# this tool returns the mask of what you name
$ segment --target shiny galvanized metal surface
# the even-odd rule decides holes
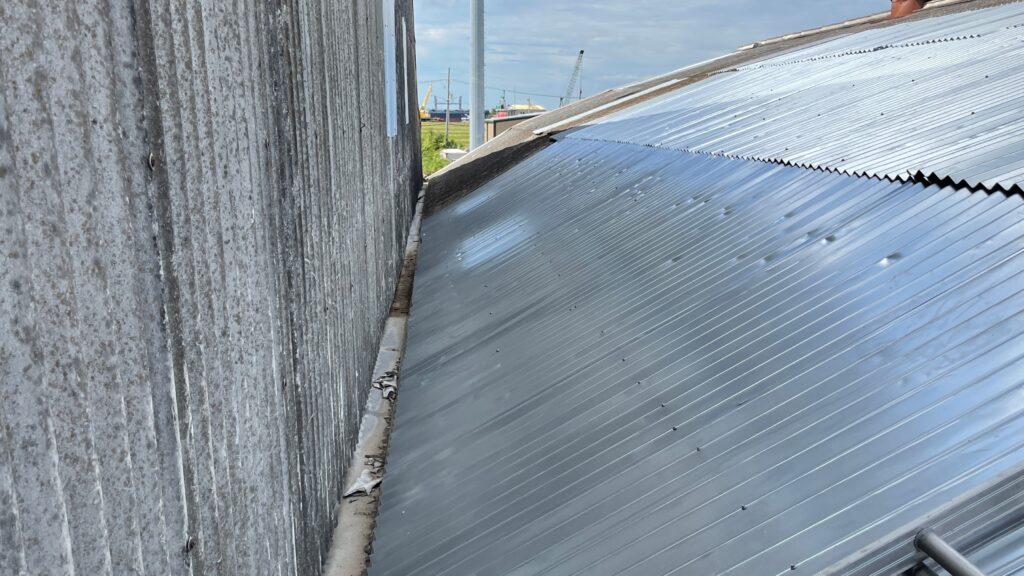
[[[1018,3],[918,21],[851,35],[762,61],[703,81],[605,119],[569,137],[636,143],[893,179],[921,178],[989,189],[1012,190],[1024,181],[1024,4]]]
[[[551,146],[425,221],[406,360],[370,573],[374,575],[477,574],[814,574],[879,543],[1024,461],[1024,207],[1019,197],[877,180],[629,144],[566,139]],[[904,568],[916,561],[910,538],[892,545]]]
[[[982,547],[970,552],[970,558],[988,576],[1015,576],[1024,575],[1024,525],[1021,526],[988,542]]]

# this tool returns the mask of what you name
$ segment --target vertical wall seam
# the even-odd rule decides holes
[[[161,0],[134,0],[135,27],[135,40],[139,56],[140,91],[143,111],[143,123],[148,149],[145,153],[152,174],[146,185],[151,195],[155,237],[159,263],[162,292],[158,296],[170,364],[171,379],[172,417],[170,422],[176,427],[175,444],[181,491],[182,512],[184,523],[179,541],[182,561],[190,574],[194,566],[192,562],[186,562],[189,539],[200,531],[193,511],[196,507],[194,476],[191,459],[186,457],[187,433],[182,415],[188,413],[189,407],[185,387],[185,355],[181,324],[180,281],[175,270],[174,225],[171,213],[170,184],[167,170],[163,112],[160,100],[160,85],[150,5]],[[169,551],[174,551],[174,540],[168,546]],[[160,406],[159,398],[154,398],[154,406]],[[172,556],[171,567],[175,564]]]

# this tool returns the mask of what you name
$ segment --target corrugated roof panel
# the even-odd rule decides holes
[[[836,57],[850,53],[877,50],[906,45],[941,42],[966,38],[976,35],[979,27],[1003,24],[1005,12],[998,10],[969,13],[959,12],[955,16],[946,18],[929,18],[901,22],[886,26],[873,28],[827,40],[827,50],[823,50],[821,42],[799,48],[739,67],[742,69],[784,65],[805,60]]]
[[[865,179],[750,161],[615,143],[565,138],[425,221],[407,350],[370,574],[812,574],[849,557],[1022,463],[1024,450],[1024,207],[1019,197]],[[913,554],[909,539],[901,546],[906,560]]]
[[[970,552],[971,560],[988,576],[1015,576],[1024,575],[1024,524],[994,539],[978,549]]]
[[[904,24],[844,37],[720,75],[611,116],[568,137],[637,143],[895,179],[906,179],[918,173],[930,178],[1007,191],[1024,183],[1024,25],[1024,5],[1018,3]],[[928,43],[925,38],[948,39]],[[956,40],[943,35],[954,31]]]

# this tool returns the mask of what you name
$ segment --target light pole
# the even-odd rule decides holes
[[[484,0],[471,0],[471,68],[470,105],[470,138],[469,149],[472,150],[483,144],[484,138]]]

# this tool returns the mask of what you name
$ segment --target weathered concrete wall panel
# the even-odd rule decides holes
[[[390,303],[419,178],[418,122],[406,122],[405,107],[415,108],[415,81],[412,0],[395,1],[395,15],[383,14],[382,2],[120,0],[65,2],[13,0],[0,4],[0,379],[0,574],[153,574],[318,573],[329,542],[342,480],[354,444],[380,331]],[[398,85],[384,85],[385,17],[395,18]],[[387,89],[397,90],[398,135],[386,137]]]

